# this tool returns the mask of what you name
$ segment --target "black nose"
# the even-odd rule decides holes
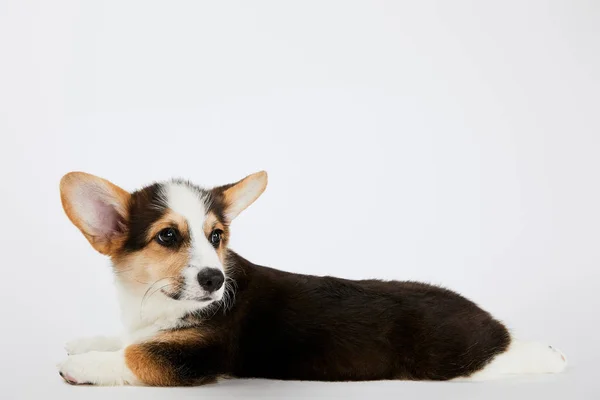
[[[209,292],[213,292],[221,288],[225,279],[224,275],[220,270],[213,268],[203,268],[198,274],[197,278],[200,285],[203,289]]]

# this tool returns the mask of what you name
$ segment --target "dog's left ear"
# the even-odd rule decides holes
[[[240,214],[245,209],[253,203],[265,190],[268,182],[268,177],[266,171],[261,171],[248,176],[241,180],[235,183],[222,186],[213,189],[213,193],[220,197],[224,203],[225,207],[224,211],[224,215],[229,223]]]

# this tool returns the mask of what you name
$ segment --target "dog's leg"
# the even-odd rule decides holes
[[[178,343],[158,341],[129,346],[125,350],[125,361],[128,367],[132,372],[143,384],[151,386],[185,386],[206,384],[215,382],[220,375],[224,374],[225,353],[221,348],[212,346],[205,346],[201,344],[185,345]]]
[[[83,337],[72,340],[66,343],[65,348],[67,354],[74,355],[86,353],[92,351],[108,352],[122,349],[124,345],[122,338],[115,336],[95,336],[91,337]]]
[[[70,356],[58,366],[61,376],[68,382],[74,384],[119,385],[183,386],[211,383],[226,372],[226,350],[219,345],[215,345],[198,330],[189,329],[164,332],[144,342],[130,345],[121,350],[113,352],[100,352],[96,351]]]

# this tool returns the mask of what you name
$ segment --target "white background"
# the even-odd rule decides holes
[[[596,333],[599,326],[600,202],[600,3],[596,1],[274,1],[1,1],[0,6],[0,116],[2,285],[0,363],[1,398],[177,398],[314,396],[388,398],[594,398],[600,392],[596,374],[600,347]],[[233,225],[232,247],[252,261],[290,271],[355,278],[415,279],[442,284],[463,293],[503,320],[521,337],[546,341],[566,352],[571,365],[564,375],[480,384],[389,382],[346,384],[234,381],[211,387],[180,389],[70,387],[59,378],[54,365],[64,357],[63,342],[76,336],[119,331],[117,308],[108,260],[95,252],[66,218],[59,203],[58,182],[64,173],[77,169],[100,175],[131,191],[154,180],[180,176],[208,186],[230,182],[263,168],[271,174],[268,190]]]

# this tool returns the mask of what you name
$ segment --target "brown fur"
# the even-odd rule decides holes
[[[116,270],[121,276],[127,280],[145,284],[149,284],[160,280],[164,280],[164,285],[171,284],[174,286],[162,289],[168,292],[172,289],[177,289],[182,282],[181,271],[188,265],[189,255],[184,248],[175,252],[169,251],[161,246],[157,243],[151,242],[144,249],[134,253],[127,253],[118,255],[113,259],[113,263]]]
[[[146,385],[157,386],[172,386],[177,385],[178,381],[174,370],[168,365],[162,364],[153,354],[149,352],[144,344],[137,344],[126,347],[125,351],[125,361],[127,366],[138,379]]]

